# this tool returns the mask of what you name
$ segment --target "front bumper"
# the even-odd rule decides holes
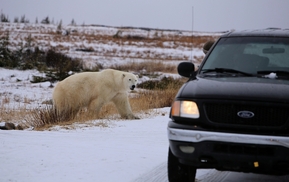
[[[186,142],[198,142],[209,141],[228,142],[239,143],[254,144],[273,145],[282,146],[288,148],[289,148],[289,137],[270,136],[262,135],[237,134],[233,133],[210,132],[206,131],[192,130],[178,129],[172,128],[168,128],[168,139],[170,140]]]
[[[231,133],[215,132],[195,130],[190,129],[190,130],[174,128],[168,127],[168,137],[172,153],[178,158],[181,163],[199,168],[215,168],[221,170],[244,172],[249,172],[271,174],[289,174],[289,137],[271,136],[263,135],[241,134]]]

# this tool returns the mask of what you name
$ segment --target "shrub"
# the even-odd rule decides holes
[[[17,68],[22,70],[39,68],[43,68],[45,57],[45,52],[41,51],[38,47],[35,47],[33,51],[33,41],[34,41],[30,33],[26,39],[26,43],[19,48],[18,50],[14,51],[10,51],[8,47],[9,43],[9,33],[8,31],[5,35],[0,38],[0,67],[15,68]]]
[[[51,81],[49,78],[45,77],[37,76],[33,75],[32,78],[33,79],[29,82],[34,83],[38,83],[47,81]]]
[[[36,47],[34,51],[31,49],[25,49],[23,48],[13,52],[14,58],[14,59],[17,63],[17,68],[19,68],[21,70],[35,69],[42,68],[45,64],[44,59],[45,61],[45,52],[44,52],[40,50]]]
[[[147,89],[152,90],[163,90],[171,88],[180,88],[183,83],[184,83],[184,79],[174,79],[171,77],[164,77],[160,80],[149,80],[139,84],[138,85],[139,88]]]
[[[40,71],[44,71],[49,78],[34,77],[32,81],[33,83],[45,80],[55,81],[58,80],[62,80],[69,76],[71,71],[74,72],[79,72],[82,68],[81,60],[71,58],[61,53],[59,53],[51,49],[46,52],[40,50],[38,47],[32,48],[33,44],[33,39],[30,34],[26,40],[26,44],[19,49],[13,52],[8,49],[9,41],[9,32],[7,32],[6,35],[0,38],[0,67],[17,68],[22,70],[33,69],[37,69]]]
[[[5,36],[0,37],[0,67],[14,67],[14,63],[15,64],[13,61],[12,54],[8,47],[9,43],[9,33],[8,31],[3,35]]]
[[[118,65],[114,65],[109,68],[120,70],[127,71],[127,70],[142,71],[142,74],[147,74],[151,75],[152,74],[157,75],[159,74],[154,72],[174,73],[176,73],[177,72],[176,67],[175,65],[167,64],[162,61],[149,61],[139,62],[131,61],[126,64]]]
[[[39,127],[56,124],[62,122],[66,121],[68,119],[62,116],[57,115],[56,110],[51,107],[47,106],[47,107],[39,109],[34,110],[32,111],[27,119],[26,123],[31,126],[36,127],[36,128]]]
[[[51,81],[62,80],[69,76],[71,71],[75,72],[79,72],[82,68],[82,65],[80,60],[78,59],[73,59],[61,53],[58,53],[53,50],[49,50],[47,53],[46,58],[46,64],[48,68],[47,72],[46,70],[46,75],[51,78]]]

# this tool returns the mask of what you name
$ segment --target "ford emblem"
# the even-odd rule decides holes
[[[254,113],[250,111],[240,111],[236,114],[240,117],[243,118],[250,118],[254,117]]]

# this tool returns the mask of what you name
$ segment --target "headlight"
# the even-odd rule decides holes
[[[171,109],[171,115],[174,116],[190,118],[199,118],[199,112],[198,107],[196,103],[192,101],[174,101],[174,102]]]

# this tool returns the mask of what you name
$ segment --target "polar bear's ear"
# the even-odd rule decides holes
[[[125,76],[125,74],[123,74],[123,79]]]

